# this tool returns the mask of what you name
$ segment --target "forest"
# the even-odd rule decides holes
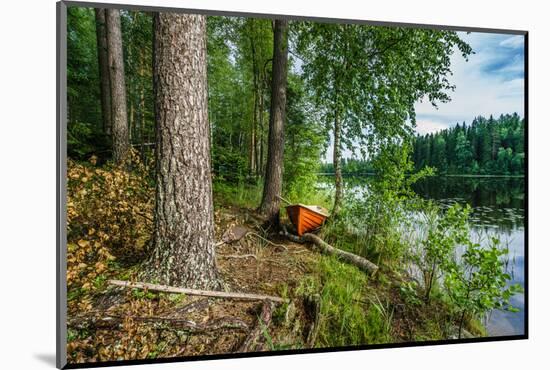
[[[420,169],[426,166],[437,168],[439,173],[444,174],[508,175],[523,175],[525,155],[524,150],[524,121],[515,113],[502,115],[497,120],[491,116],[487,119],[480,116],[475,118],[470,125],[463,124],[431,134],[417,137],[414,144],[413,157],[416,169]]]
[[[424,99],[435,105],[448,103],[455,86],[448,80],[453,52],[467,60],[474,50],[453,31],[368,25],[84,8],[69,6],[67,20],[67,334],[67,354],[70,363],[147,359],[244,352],[318,348],[457,339],[487,336],[486,319],[493,310],[518,311],[509,301],[523,290],[511,281],[508,247],[492,234],[471,237],[471,206],[457,203],[447,207],[415,194],[412,185],[436,174],[524,174],[523,121],[517,114],[475,119],[470,126],[463,125],[426,136],[415,136],[415,102]],[[372,173],[366,193],[355,198],[343,174]],[[302,232],[293,210],[320,210],[319,226]],[[343,149],[357,147],[368,162],[343,158]],[[321,160],[331,144],[334,152],[330,166]]]
[[[456,123],[455,127],[424,135],[417,135],[413,141],[412,157],[416,172],[426,167],[431,167],[440,175],[523,175],[525,162],[524,143],[524,120],[515,113],[502,115],[497,120],[491,116],[487,119],[481,116],[475,118],[470,125]],[[374,171],[370,160],[353,158],[343,158],[341,162],[343,174],[368,174]],[[330,163],[321,163],[319,171],[323,173],[334,173],[334,166]]]

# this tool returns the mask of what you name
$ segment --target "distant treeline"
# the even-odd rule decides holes
[[[341,162],[342,164],[342,173],[345,175],[375,173],[372,164],[368,161],[360,159],[350,158],[343,158]],[[319,169],[320,173],[334,174],[334,167],[333,163],[321,163]]]
[[[412,154],[416,170],[429,166],[435,168],[438,174],[510,175],[523,175],[525,158],[524,147],[524,120],[516,113],[503,115],[496,119],[491,116],[487,119],[481,116],[476,117],[469,126],[464,122],[453,127],[434,133],[415,137]],[[362,174],[374,172],[372,165],[368,160],[346,158],[342,160],[342,174]],[[320,173],[334,173],[334,167],[332,163],[322,163],[320,167]]]
[[[427,166],[436,168],[440,174],[520,175],[524,173],[524,120],[515,113],[502,115],[497,120],[491,116],[487,119],[481,116],[475,118],[470,125],[463,124],[431,134],[416,137],[413,150],[413,159],[417,170]]]

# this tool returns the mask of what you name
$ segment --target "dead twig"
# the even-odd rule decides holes
[[[275,243],[269,240],[258,234],[253,232],[249,232],[246,236],[254,236],[262,240],[267,243],[276,247],[281,248],[286,251],[288,250],[287,247],[281,244]]]
[[[192,302],[181,307],[177,308],[171,316],[174,316],[188,314],[192,313],[196,311],[201,311],[205,309],[209,306],[209,299],[207,298],[203,298],[205,299],[200,299]]]
[[[247,258],[253,258],[257,260],[258,259],[256,255],[252,254],[236,255],[229,255],[219,254],[219,253],[216,255],[222,258],[234,258],[238,259]]]

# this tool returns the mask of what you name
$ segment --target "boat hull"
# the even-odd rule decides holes
[[[328,217],[328,213],[322,207],[316,206],[307,206],[300,204],[286,206],[287,213],[292,223],[295,227],[298,235],[301,236],[306,233],[321,227]]]

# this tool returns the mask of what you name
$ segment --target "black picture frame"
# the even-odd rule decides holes
[[[168,7],[71,1],[61,1],[57,5],[57,55],[56,78],[57,86],[56,115],[57,123],[56,186],[57,206],[56,219],[57,239],[56,262],[56,300],[57,304],[56,317],[56,366],[61,369],[84,368],[196,361],[301,354],[365,350],[375,349],[413,347],[520,340],[529,339],[529,157],[529,101],[528,97],[529,81],[529,32],[525,30],[499,29],[431,24],[403,23],[368,20],[327,18],[284,14],[269,14]],[[386,26],[504,34],[524,36],[524,59],[525,73],[524,77],[525,161],[525,212],[524,255],[525,259],[524,270],[525,279],[524,292],[525,304],[524,334],[507,336],[399,343],[390,343],[315,349],[281,350],[262,352],[234,353],[152,359],[111,361],[76,364],[68,364],[66,351],[67,335],[67,327],[66,250],[67,246],[66,219],[66,206],[67,190],[66,185],[67,169],[67,25],[67,7],[109,8],[153,12],[170,12],[219,16],[228,16],[251,17],[268,19],[277,18],[325,22],[362,24],[378,26]]]

